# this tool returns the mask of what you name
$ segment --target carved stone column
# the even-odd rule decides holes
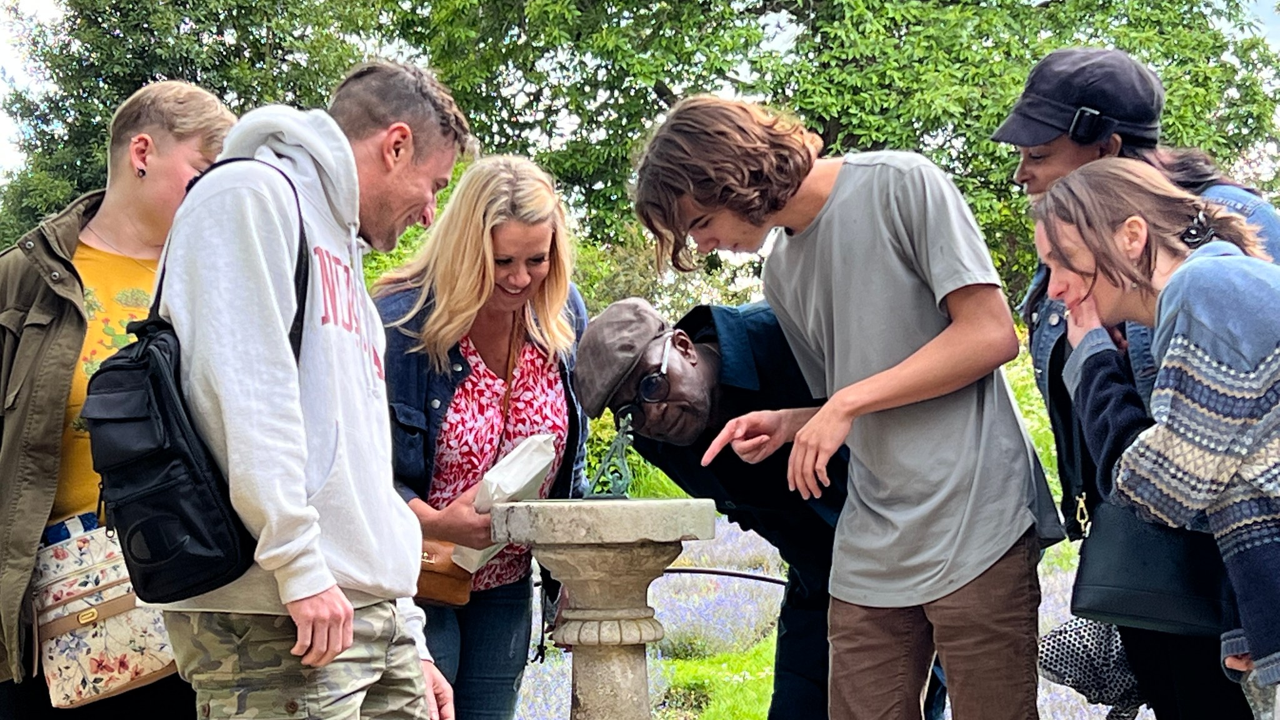
[[[681,541],[714,538],[714,503],[709,500],[552,500],[497,505],[491,510],[493,540],[532,546],[534,556],[567,588],[568,601],[552,639],[572,647],[573,694],[571,720],[642,720],[650,717],[645,644],[662,639],[664,630],[647,603],[647,588],[682,551]]]

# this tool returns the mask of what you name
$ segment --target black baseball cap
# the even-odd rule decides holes
[[[1023,92],[1010,114],[992,136],[995,141],[1025,147],[1045,144],[1064,134],[1079,144],[1088,144],[1102,140],[1114,133],[1120,134],[1126,144],[1141,147],[1155,147],[1159,141],[1160,117],[1164,103],[1164,88],[1155,73],[1122,51],[1097,48],[1065,48],[1050,53],[1032,69]]]

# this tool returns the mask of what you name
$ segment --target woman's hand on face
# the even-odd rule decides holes
[[[1067,332],[1068,341],[1073,349],[1078,346],[1088,332],[1104,326],[1099,316],[1094,298],[1090,295],[1083,300],[1075,307],[1069,310]]]
[[[487,513],[478,513],[475,508],[475,500],[480,487],[479,482],[438,512],[430,523],[423,522],[424,535],[429,538],[447,541],[474,549],[483,549],[493,545],[491,534],[491,516]]]

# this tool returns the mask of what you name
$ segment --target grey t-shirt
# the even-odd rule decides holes
[[[934,601],[962,587],[994,564],[1031,525],[1046,502],[1053,508],[1036,455],[1002,371],[998,370],[965,388],[931,400],[866,415],[855,420],[847,442],[851,450],[848,499],[838,524],[830,592],[845,602],[875,607],[906,607]],[[840,389],[895,366],[940,334],[950,322],[942,303],[946,295],[966,285],[1001,283],[978,227],[960,192],[942,171],[921,155],[897,152],[867,152],[846,156],[831,194],[811,225],[797,236],[780,235],[764,269],[764,289],[816,398],[829,397]]]

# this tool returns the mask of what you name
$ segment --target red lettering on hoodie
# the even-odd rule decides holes
[[[356,328],[354,318],[352,301],[353,291],[351,277],[351,268],[344,262],[335,256],[331,256],[331,261],[336,263],[335,274],[340,267],[343,275],[341,286],[344,296],[345,302],[340,303],[339,307],[345,312],[340,313],[342,320],[342,328],[347,331],[354,332]]]
[[[337,326],[354,335],[362,350],[369,355],[380,380],[385,380],[385,373],[382,362],[373,343],[366,340],[361,332],[361,317],[356,304],[365,301],[356,287],[352,269],[342,258],[316,246],[313,250],[318,260],[324,305],[320,324]]]
[[[323,311],[321,321],[321,326],[333,323],[333,313],[336,306],[336,290],[326,256],[327,254],[324,249],[317,247],[312,249],[317,258],[317,264],[321,280],[323,303]]]

